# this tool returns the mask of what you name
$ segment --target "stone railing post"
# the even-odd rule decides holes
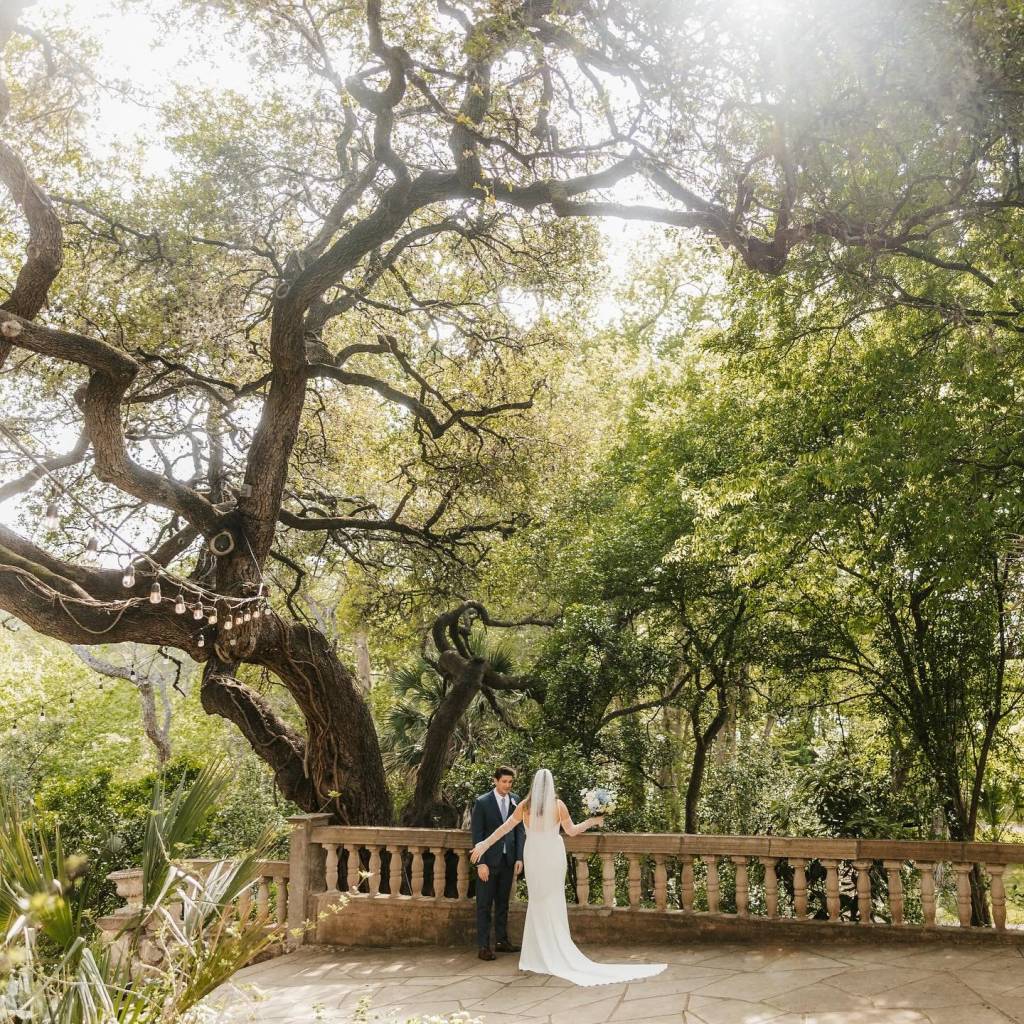
[[[870,873],[872,861],[860,859],[853,862],[856,873],[856,887],[859,924],[871,924],[872,900]]]
[[[960,926],[966,928],[972,927],[972,898],[970,876],[974,866],[969,863],[963,863],[957,862],[952,865],[956,873],[957,899],[958,915]]]
[[[577,904],[583,906],[588,905],[590,888],[589,877],[589,859],[587,855],[577,854],[574,857],[576,874],[575,885]]]
[[[292,828],[289,845],[289,892],[287,921],[288,933],[286,944],[289,949],[302,945],[306,937],[306,922],[313,921],[315,914],[315,896],[327,889],[326,868],[326,853],[322,846],[311,842],[312,829],[329,825],[331,818],[330,814],[307,814],[290,817],[288,821]]]
[[[693,857],[683,853],[681,867],[681,908],[684,912],[693,913],[693,908],[695,887]]]
[[[654,858],[655,863],[654,876],[654,898],[656,910],[664,912],[667,908],[667,887],[668,875],[666,865],[666,857],[662,854],[656,854]]]
[[[936,923],[935,870],[935,863],[921,861],[916,864],[920,874],[920,890],[924,923],[926,927],[934,927]]]
[[[895,926],[901,926],[904,921],[904,897],[902,879],[902,861],[886,860],[883,864],[887,874],[891,922]]]
[[[1003,932],[1006,927],[1006,896],[1003,876],[1005,869],[1005,865],[988,865],[987,869],[991,880],[991,895],[993,922],[996,929]]]
[[[749,858],[733,855],[732,859],[735,869],[735,892],[736,912],[738,916],[744,917],[748,916],[749,900]]]
[[[821,858],[820,862],[826,871],[826,904],[829,921],[838,921],[840,916],[840,896],[838,870],[838,860],[833,858]]]
[[[802,859],[789,860],[793,871],[793,887],[794,911],[797,919],[805,919],[807,915],[807,909],[808,893],[806,875],[806,861]]]
[[[770,857],[760,857],[764,870],[764,881],[766,908],[766,917],[773,918],[778,917],[778,892],[777,859]]]
[[[702,859],[706,866],[706,892],[709,914],[719,914],[720,887],[719,870],[719,857],[715,855],[703,855]]]

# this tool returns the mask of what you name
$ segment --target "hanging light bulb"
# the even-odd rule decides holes
[[[90,533],[87,540],[85,551],[85,560],[91,563],[98,559],[99,549],[99,544],[98,539],[95,533]]]
[[[230,646],[234,647],[236,644],[236,637],[232,636],[229,642]]]
[[[204,636],[200,635],[197,641],[197,647],[201,648],[205,647],[205,641]]]
[[[39,721],[44,723],[46,719],[45,710],[41,709],[39,713]]]
[[[134,684],[137,680],[137,674],[134,668],[130,669],[129,680]]]
[[[47,504],[45,515],[43,522],[44,528],[48,531],[53,531],[57,529],[59,525],[59,518],[57,505],[52,501]]]
[[[125,588],[130,589],[134,588],[136,582],[135,569],[133,564],[129,563],[122,578],[122,583]]]
[[[193,610],[193,620],[201,620],[204,616],[203,608],[201,602],[197,602]]]
[[[251,609],[247,608],[244,614],[244,621],[247,622],[251,621],[252,615]]]
[[[224,621],[223,628],[227,631],[233,629],[233,619],[230,613]]]
[[[161,589],[158,581],[154,581],[150,589],[149,598],[149,602],[152,604],[159,604],[161,601]]]
[[[212,607],[210,610],[207,620],[208,623],[212,625],[217,623],[218,618],[216,608]]]
[[[68,703],[70,707],[74,709],[76,703],[74,694],[70,694]]]
[[[10,733],[12,737],[16,737],[20,734],[16,723],[11,726]]]
[[[179,615],[184,614],[186,610],[186,606],[183,595],[180,591],[174,604],[174,612]]]

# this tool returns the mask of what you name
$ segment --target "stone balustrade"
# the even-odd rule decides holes
[[[229,916],[235,920],[247,922],[262,921],[267,932],[285,932],[288,919],[289,879],[290,865],[288,860],[269,860],[260,862],[258,875],[252,884],[241,892],[233,903]],[[141,869],[128,869],[112,872],[109,876],[125,904],[110,915],[100,918],[97,923],[108,944],[117,949],[123,948],[128,940],[125,928],[142,909],[142,894],[143,882]],[[146,932],[139,946],[139,954],[143,964],[158,964],[162,957],[161,943],[154,940],[161,923],[154,921],[146,926]],[[185,867],[201,877],[218,861],[211,859],[193,859],[185,862]],[[284,950],[283,942],[277,942],[268,950],[271,955]],[[168,908],[180,915],[181,906]]]
[[[1024,865],[1024,844],[966,843],[591,832],[565,841],[569,859],[568,894],[572,927],[595,940],[621,938],[625,929],[646,935],[694,931],[741,934],[764,928],[799,934],[848,933],[858,930],[920,936],[957,932],[996,939],[1008,933],[1018,942],[1022,932],[1007,925],[1006,873]],[[472,944],[473,868],[468,858],[472,842],[465,831],[330,826],[321,815],[293,819],[300,844],[305,845],[306,893],[292,893],[310,921],[343,891],[351,895],[350,905],[334,919],[326,914],[317,931],[318,941],[381,944],[422,941]],[[529,878],[519,886],[519,900],[528,899]],[[512,908],[513,928],[523,908]],[[986,920],[987,926],[974,927],[971,920]]]
[[[926,940],[939,935],[967,941],[1021,941],[1024,929],[1008,921],[1007,878],[1024,890],[1024,843],[978,843],[591,832],[565,841],[569,860],[567,891],[572,929],[579,941],[668,941],[703,936],[804,939],[833,936]],[[310,941],[348,945],[472,945],[474,938],[474,869],[469,860],[472,843],[467,831],[331,826],[326,814],[293,817],[289,859],[264,863],[259,881],[236,902],[239,919],[265,918],[268,928],[288,929],[290,945]],[[113,873],[127,905],[121,916],[138,908],[137,871]],[[530,885],[526,877],[513,894],[510,922],[514,938],[520,932]],[[341,893],[349,898],[338,912]]]

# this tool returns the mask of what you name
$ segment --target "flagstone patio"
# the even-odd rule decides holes
[[[1024,1023],[1024,947],[976,948],[948,945],[820,945],[816,948],[708,943],[666,947],[587,947],[587,952],[596,960],[669,962],[667,972],[651,980],[581,989],[555,978],[519,973],[516,955],[504,955],[491,964],[478,960],[474,951],[432,948],[353,950],[314,946],[246,969],[208,1000],[224,1024],[345,1024],[356,1020],[392,1024],[415,1016],[462,1011],[489,1024],[594,1024],[635,1021],[650,1024],[990,1024]]]

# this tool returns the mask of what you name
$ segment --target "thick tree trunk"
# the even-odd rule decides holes
[[[304,716],[306,731],[303,771],[317,803],[316,810],[332,813],[342,825],[388,825],[393,823],[393,810],[374,722],[353,673],[340,661],[327,639],[317,629],[296,623],[280,629],[277,642],[259,650],[254,659],[281,679]]]
[[[413,796],[402,815],[402,823],[411,827],[433,827],[439,824],[438,818],[440,786],[452,756],[452,738],[460,720],[479,691],[487,665],[485,659],[477,658],[468,662],[453,679],[451,687],[430,721],[425,738]]]
[[[230,676],[230,668],[212,658],[205,666],[201,691],[201,703],[208,714],[220,716],[233,723],[246,738],[254,750],[272,769],[276,783],[282,795],[308,813],[319,811],[320,798],[305,771],[305,743],[302,737],[281,720],[263,697]]]

